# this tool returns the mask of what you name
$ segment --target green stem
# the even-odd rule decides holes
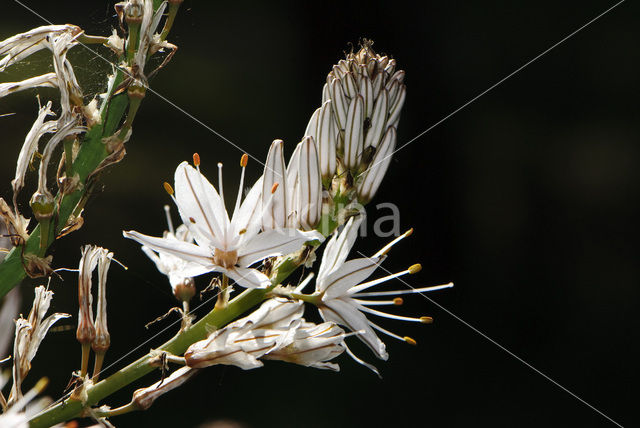
[[[93,406],[101,400],[154,370],[155,367],[149,364],[151,355],[147,354],[116,373],[94,385],[87,388],[87,400],[84,404],[75,400],[68,399],[36,415],[30,422],[30,428],[45,428],[69,420],[80,415],[85,407]],[[189,328],[180,332],[173,338],[159,347],[158,350],[163,350],[175,355],[182,355],[192,343],[205,339],[212,328],[218,328],[227,324],[257,305],[265,299],[271,288],[266,289],[248,289],[230,301],[224,309],[215,309]],[[272,279],[273,286],[282,283],[299,265],[302,261],[296,257],[285,259],[278,267],[276,272]]]

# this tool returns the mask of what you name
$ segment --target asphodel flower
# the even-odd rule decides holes
[[[272,198],[271,203],[265,211],[263,217],[263,229],[296,228],[311,230],[320,222],[322,203],[322,183],[319,168],[319,163],[316,145],[311,137],[305,137],[296,147],[286,168],[284,160],[282,140],[275,140],[272,144],[268,153],[263,176],[263,184],[262,203],[266,206],[270,198]],[[269,192],[276,182],[285,184],[279,185],[271,197]]]
[[[388,167],[390,158],[395,146],[397,126],[406,95],[406,88],[403,82],[405,73],[401,70],[396,71],[396,63],[394,59],[376,54],[371,47],[371,42],[366,42],[358,52],[351,52],[332,69],[323,88],[322,106],[313,113],[305,132],[305,136],[312,136],[318,145],[321,171],[326,187],[336,174],[342,177],[347,170],[357,189],[359,199],[363,202],[368,202],[374,195]]]
[[[315,368],[339,371],[339,365],[328,361],[338,356],[344,352],[345,348],[344,339],[346,335],[344,331],[334,323],[326,322],[317,325],[309,322],[304,322],[300,327],[296,329],[292,342],[285,346],[273,350],[263,356],[262,359],[275,360],[280,360],[305,366]]]
[[[304,310],[303,302],[283,299],[270,299],[261,305],[258,309],[248,316],[234,322],[219,330],[215,331],[206,339],[192,344],[187,350],[184,355],[187,366],[194,368],[201,368],[214,365],[234,365],[245,370],[262,367],[263,363],[259,359],[270,352],[289,345],[294,341],[296,330],[303,321],[301,317]]]
[[[22,397],[21,386],[24,379],[31,368],[31,362],[35,356],[42,341],[53,324],[61,319],[70,317],[70,314],[60,313],[55,313],[45,318],[45,315],[49,308],[54,293],[43,286],[39,286],[35,288],[35,296],[31,310],[27,319],[20,317],[15,321],[16,325],[14,345],[13,366],[13,385],[8,403],[14,403]]]
[[[168,277],[174,295],[179,301],[188,302],[195,294],[195,284],[193,278],[189,276],[184,276],[183,272],[189,269],[190,264],[193,263],[186,260],[173,254],[164,252],[158,252],[148,247],[143,245],[142,250],[155,264],[158,270]],[[175,230],[171,218],[169,205],[164,205],[169,230],[164,232],[163,238],[169,240],[174,240],[178,242],[182,242],[193,243],[193,238],[187,227],[183,223]]]
[[[257,181],[242,202],[242,192],[247,157],[243,156],[241,163],[242,173],[233,215],[231,219],[224,204],[224,194],[222,182],[222,164],[218,164],[220,194],[216,189],[200,172],[200,159],[197,153],[194,157],[195,169],[185,161],[179,165],[175,173],[175,193],[169,184],[164,185],[175,201],[183,222],[194,237],[196,243],[182,242],[171,239],[147,236],[135,231],[123,231],[124,236],[133,239],[157,252],[170,254],[192,263],[181,272],[184,277],[196,276],[209,272],[219,272],[227,275],[241,286],[249,288],[267,288],[270,284],[270,280],[265,274],[249,266],[269,257],[289,254],[300,249],[305,242],[317,240],[322,241],[324,236],[314,230],[306,232],[292,228],[273,229],[260,232],[262,212],[268,210],[272,199],[263,204],[262,211],[257,207],[261,197],[262,181]],[[278,182],[271,190],[271,195],[277,190]]]
[[[421,268],[419,264],[412,265],[404,271],[379,278],[374,280],[366,281],[381,264],[390,248],[402,239],[411,234],[411,230],[395,239],[371,257],[358,258],[346,261],[349,253],[357,237],[358,229],[362,219],[351,217],[341,232],[336,232],[329,241],[324,251],[316,282],[314,297],[322,318],[347,327],[356,334],[374,353],[379,358],[385,360],[389,358],[385,345],[376,334],[375,330],[410,344],[415,344],[415,340],[406,336],[400,336],[385,329],[368,319],[367,314],[397,320],[422,323],[432,323],[431,317],[409,317],[392,314],[373,309],[370,306],[399,305],[403,303],[399,295],[437,290],[454,286],[450,283],[446,285],[395,291],[364,292],[370,288],[403,275],[417,273]],[[359,359],[347,348],[347,352],[357,361],[377,372],[375,368]],[[388,296],[393,298],[384,300],[367,300],[362,297],[380,297]]]

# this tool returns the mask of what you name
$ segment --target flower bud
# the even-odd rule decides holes
[[[36,192],[32,196],[30,203],[32,210],[37,221],[41,222],[52,218],[55,207],[55,202],[53,196],[47,192],[46,193]]]
[[[145,410],[149,409],[156,399],[162,395],[180,386],[193,376],[198,371],[188,367],[184,367],[175,371],[168,377],[148,387],[136,390],[133,394],[132,402],[141,410]]]

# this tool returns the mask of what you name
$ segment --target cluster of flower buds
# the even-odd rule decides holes
[[[53,324],[59,320],[64,318],[68,318],[70,315],[62,313],[55,313],[45,318],[53,297],[53,292],[42,286],[35,287],[35,296],[31,310],[27,318],[18,318],[15,322],[15,332],[13,362],[13,384],[8,402],[10,405],[19,401],[22,397],[21,385],[31,368],[31,362],[35,356],[43,339]]]
[[[327,362],[344,352],[344,330],[329,322],[317,325],[305,321],[302,317],[304,310],[303,302],[276,298],[266,301],[258,309],[248,316],[234,322],[219,330],[214,331],[207,339],[192,344],[184,354],[186,365],[193,368],[201,368],[214,365],[233,365],[246,370],[264,366],[260,359],[280,360],[316,368],[339,370],[338,365]]]
[[[328,188],[333,184],[333,192],[343,193],[355,187],[359,201],[365,204],[374,196],[388,168],[396,143],[396,130],[406,95],[404,80],[405,72],[401,70],[396,71],[396,61],[386,56],[381,56],[372,51],[371,42],[366,41],[358,52],[351,52],[332,69],[323,88],[322,106],[313,113],[305,132],[305,136],[312,136],[318,147],[320,167],[324,184]]]
[[[87,374],[90,349],[95,352],[94,379],[98,376],[101,369],[104,356],[110,345],[110,336],[107,326],[107,311],[106,290],[107,274],[113,254],[106,249],[94,246],[87,245],[82,248],[82,255],[79,266],[78,294],[79,306],[78,323],[75,337],[82,346],[82,361],[80,374],[83,378]],[[92,278],[96,265],[98,269],[98,300],[95,321],[93,315]]]

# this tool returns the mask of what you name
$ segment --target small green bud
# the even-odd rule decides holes
[[[49,193],[35,192],[30,201],[30,205],[34,214],[34,215],[39,222],[51,219],[52,216],[55,209],[55,202],[53,197]]]

